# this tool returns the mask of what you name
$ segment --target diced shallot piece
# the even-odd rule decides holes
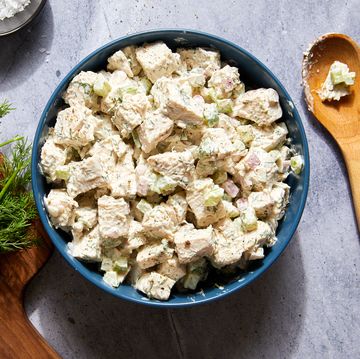
[[[239,189],[231,179],[229,179],[225,181],[221,186],[225,191],[231,198],[235,198],[238,194],[239,193]]]

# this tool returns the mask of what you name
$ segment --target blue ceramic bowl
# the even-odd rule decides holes
[[[98,49],[84,59],[70,71],[54,91],[43,112],[36,133],[33,145],[32,162],[32,185],[37,208],[46,231],[56,247],[72,267],[93,283],[105,291],[117,297],[142,304],[160,307],[178,307],[199,304],[222,298],[246,286],[267,270],[281,254],[291,239],[299,223],[305,204],[308,190],[310,166],[307,140],[299,114],[286,90],[272,72],[253,56],[242,48],[231,42],[216,36],[192,30],[166,29],[139,33],[122,37]],[[123,285],[118,288],[111,288],[103,282],[102,277],[94,268],[79,261],[68,254],[66,248],[69,237],[63,232],[52,227],[44,207],[44,197],[50,189],[40,172],[39,165],[40,152],[49,128],[54,126],[57,113],[63,104],[61,95],[73,77],[81,71],[97,71],[106,68],[107,58],[119,49],[129,45],[139,45],[145,42],[152,42],[162,40],[173,49],[183,46],[194,47],[199,46],[212,47],[219,50],[223,60],[239,68],[242,80],[247,88],[272,87],[279,93],[283,114],[283,119],[287,124],[292,142],[297,151],[304,157],[305,166],[300,176],[290,175],[287,181],[291,188],[291,199],[284,219],[280,222],[277,233],[278,241],[269,251],[264,259],[258,263],[256,267],[221,287],[209,287],[204,289],[204,293],[183,294],[175,292],[166,303],[147,299],[129,285]]]

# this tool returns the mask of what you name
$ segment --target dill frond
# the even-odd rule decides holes
[[[0,118],[4,117],[6,115],[12,111],[13,110],[15,110],[15,108],[13,108],[11,103],[7,102],[9,101],[5,99],[1,104],[0,102]]]
[[[27,248],[38,243],[40,239],[37,234],[32,225],[37,216],[37,213],[32,193],[28,191],[28,187],[31,180],[31,172],[30,168],[31,154],[31,145],[24,139],[16,136],[13,140],[7,141],[7,144],[14,142],[10,151],[10,155],[0,154],[0,252],[7,252]]]

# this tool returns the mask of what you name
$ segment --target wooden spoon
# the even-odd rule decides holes
[[[40,224],[38,222],[36,226],[44,239],[41,244],[28,250],[24,250],[8,254],[0,254],[0,359],[22,359],[45,358],[60,359],[59,355],[51,348],[35,329],[26,316],[23,305],[23,301],[24,289],[28,283],[47,261],[51,254],[53,249],[51,242],[45,234]]]
[[[353,201],[359,230],[360,230],[360,47],[353,39],[346,35],[334,33],[329,33],[318,38],[304,55],[302,72],[305,98],[309,109],[314,115],[330,133],[339,145],[345,160],[352,190]],[[316,91],[320,88],[326,77],[332,63],[337,60],[347,64],[350,70],[356,72],[355,85],[350,87],[351,94],[340,99],[340,101],[322,102]]]

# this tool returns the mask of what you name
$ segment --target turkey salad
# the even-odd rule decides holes
[[[281,122],[282,112],[277,92],[269,87],[246,91],[237,68],[221,63],[220,54],[217,50],[200,48],[178,49],[174,54],[163,41],[137,47],[129,46],[116,52],[108,59],[107,70],[81,72],[73,78],[63,96],[67,107],[58,113],[55,126],[51,128],[41,152],[41,170],[52,188],[44,200],[52,225],[72,234],[72,241],[68,243],[68,252],[79,260],[98,263],[105,282],[114,288],[126,281],[150,298],[168,300],[174,285],[180,290],[195,290],[200,282],[205,280],[210,266],[220,271],[227,271],[239,268],[245,270],[249,262],[264,258],[264,247],[272,246],[276,240],[275,234],[278,222],[283,216],[289,200],[289,186],[284,182],[291,170],[299,174],[303,165],[302,157],[294,154],[287,144],[288,131],[285,123]]]

